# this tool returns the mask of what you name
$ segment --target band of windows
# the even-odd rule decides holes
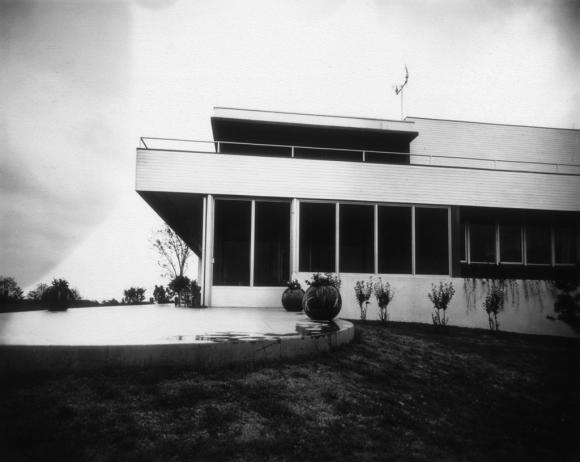
[[[309,202],[300,202],[298,250],[299,272],[387,273],[392,274],[449,274],[450,267],[449,242],[449,207],[399,206]],[[279,286],[289,279],[290,259],[290,202],[215,199],[213,284],[232,286]]]
[[[576,246],[575,228],[573,224],[551,223],[526,223],[518,224],[497,222],[493,223],[483,223],[466,221],[462,226],[461,261],[467,263],[537,265],[545,265],[554,266],[575,264]]]

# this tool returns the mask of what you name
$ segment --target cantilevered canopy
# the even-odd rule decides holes
[[[197,256],[201,258],[202,250],[203,203],[203,196],[193,194],[168,192],[137,191],[141,196],[157,213],[181,238]]]
[[[410,143],[418,134],[412,122],[305,114],[258,111],[224,108],[215,108],[211,122],[215,141],[224,141],[332,148],[408,153]]]

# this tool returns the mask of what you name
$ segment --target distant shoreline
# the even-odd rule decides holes
[[[19,301],[13,301],[8,303],[0,304],[0,313],[16,312],[39,311],[48,309],[39,301],[33,300],[21,300]],[[100,303],[94,300],[78,300],[73,302],[71,308],[94,308],[110,306],[137,306],[154,304],[154,302],[142,302],[133,304],[117,303],[112,303],[108,302]]]

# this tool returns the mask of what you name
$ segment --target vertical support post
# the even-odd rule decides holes
[[[339,244],[340,234],[340,209],[339,204],[340,203],[336,202],[335,207],[335,273],[339,275],[340,265],[340,248]]]
[[[252,199],[251,204],[251,224],[250,247],[250,287],[254,287],[254,265],[255,243],[255,207],[256,201]]]
[[[202,306],[206,306],[205,297],[206,292],[205,281],[206,281],[205,274],[205,262],[207,257],[206,244],[206,240],[207,202],[207,198],[203,196],[202,215],[202,239],[201,254],[198,265],[198,277],[201,290],[201,299],[200,301]]]
[[[416,233],[415,231],[416,225],[415,212],[416,208],[413,204],[412,209],[412,263],[412,275],[416,275]]]
[[[451,229],[452,231],[452,225],[451,212],[450,207],[447,207],[448,223],[448,273],[451,278],[452,272],[452,234]]]
[[[378,244],[378,204],[374,204],[374,273],[378,275],[378,257],[379,253]]]
[[[211,288],[213,283],[214,243],[214,227],[215,205],[215,201],[212,195],[207,195],[206,215],[205,240],[206,244],[204,253],[205,255],[204,284],[205,290],[205,303],[207,307],[212,306],[211,296],[212,294]]]
[[[290,278],[291,280],[296,278],[296,274],[299,270],[299,200],[293,197],[291,204],[290,229]]]

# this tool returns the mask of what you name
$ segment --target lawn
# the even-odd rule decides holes
[[[386,327],[377,323],[356,323],[356,342],[326,355],[276,364],[265,364],[211,372],[197,372],[184,369],[108,369],[95,372],[54,373],[2,378],[0,408],[0,460],[335,460],[511,460],[580,460],[580,340],[489,332],[481,330],[450,327],[439,330],[430,325],[391,323]]]

